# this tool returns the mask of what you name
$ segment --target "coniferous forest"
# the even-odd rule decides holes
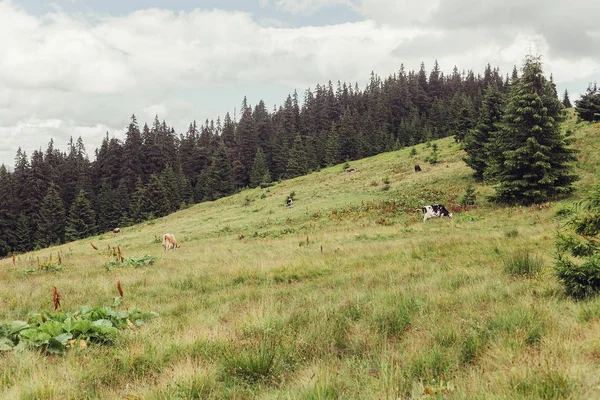
[[[481,179],[495,168],[487,168],[480,155],[490,133],[501,118],[499,105],[519,78],[515,66],[510,77],[487,64],[482,74],[461,71],[455,66],[451,74],[445,76],[437,62],[428,73],[423,63],[418,71],[406,71],[402,65],[398,72],[384,79],[372,72],[368,85],[363,90],[356,84],[330,82],[305,91],[301,98],[296,91],[270,112],[262,100],[253,106],[244,98],[238,113],[202,123],[191,122],[187,131],[179,133],[157,117],[149,125],[132,116],[123,141],[107,135],[92,155],[88,152],[81,138],[69,141],[65,150],[58,149],[52,139],[45,150],[36,150],[30,155],[18,149],[12,173],[3,165],[0,170],[0,256],[78,239],[168,214],[188,205],[229,195],[242,188],[268,185],[272,181],[299,176],[326,166],[366,157],[447,136],[462,140],[471,131],[466,150],[472,149],[467,163],[474,168],[476,178]],[[501,134],[495,134],[494,141],[508,140]],[[552,97],[558,99],[552,79],[548,86],[555,91]],[[503,195],[511,197],[510,187]]]

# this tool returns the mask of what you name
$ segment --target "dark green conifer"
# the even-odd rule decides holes
[[[488,145],[491,135],[499,129],[498,125],[502,119],[503,111],[503,102],[502,95],[495,85],[488,87],[480,112],[478,122],[474,129],[470,130],[465,139],[464,148],[467,154],[463,161],[474,170],[474,177],[479,181],[483,179],[484,173],[488,166]]]
[[[302,140],[299,134],[295,137],[293,145],[290,151],[289,156],[286,172],[287,178],[292,178],[306,174],[308,171],[307,157]]]
[[[38,244],[44,247],[61,243],[64,241],[65,223],[65,211],[62,199],[53,184],[48,190],[46,195],[43,199],[40,209],[39,216],[40,216],[38,238]]]
[[[65,235],[66,241],[72,241],[84,238],[92,235],[96,232],[95,225],[95,215],[87,196],[83,190],[80,190],[71,207],[68,219],[67,221]]]
[[[261,147],[259,147],[256,153],[250,177],[250,187],[256,187],[262,184],[267,184],[271,182],[271,178],[265,155],[263,152]]]
[[[493,200],[504,202],[516,202],[526,204],[543,202],[557,195],[566,194],[572,192],[572,184],[578,177],[573,174],[571,162],[575,161],[574,151],[568,147],[569,142],[560,131],[560,123],[564,118],[563,106],[554,94],[553,88],[544,76],[540,59],[529,55],[525,61],[522,75],[511,87],[501,127],[494,141],[497,152],[492,167],[492,175],[499,181]]]

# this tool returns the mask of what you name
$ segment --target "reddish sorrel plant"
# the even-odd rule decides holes
[[[53,300],[54,312],[58,312],[57,311],[60,307],[60,300],[62,296],[60,294],[55,286],[53,286]]]

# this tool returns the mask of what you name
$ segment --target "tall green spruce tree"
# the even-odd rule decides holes
[[[578,177],[572,173],[571,163],[575,161],[574,150],[568,148],[569,141],[561,134],[560,123],[564,118],[563,106],[555,95],[553,86],[543,75],[542,64],[539,57],[528,56],[525,60],[522,76],[513,82],[506,107],[502,125],[494,144],[497,148],[496,159],[492,164],[492,175],[497,178],[498,185],[492,199],[499,202],[514,202],[526,204],[543,202],[554,196],[572,192],[572,184]]]
[[[291,149],[289,154],[289,158],[287,166],[286,173],[288,178],[293,178],[307,173],[308,171],[307,155],[300,135],[296,135]]]
[[[62,243],[64,238],[65,224],[65,209],[61,198],[58,192],[53,185],[48,190],[46,196],[43,198],[39,213],[40,221],[38,226],[39,230],[38,235],[38,243],[42,246],[50,246],[56,244]]]
[[[13,250],[20,252],[24,252],[29,250],[33,248],[32,238],[29,218],[24,214],[19,214],[15,222],[14,239],[15,244]]]
[[[476,125],[475,129],[470,130],[465,139],[465,150],[467,154],[463,161],[475,171],[473,175],[475,179],[481,181],[488,166],[488,145],[491,135],[499,129],[498,125],[502,118],[503,112],[503,100],[502,95],[495,85],[490,85],[487,90],[482,105],[478,121]]]
[[[331,127],[329,133],[327,137],[326,148],[326,153],[325,157],[328,165],[335,165],[341,162],[341,155],[339,136],[336,128],[335,123],[332,122]]]
[[[154,217],[161,217],[167,215],[170,211],[170,204],[167,192],[158,174],[152,174],[149,181],[144,190],[140,200],[140,214],[143,219],[150,219]]]
[[[271,177],[267,163],[265,155],[263,152],[261,147],[259,147],[256,153],[252,169],[250,176],[250,187],[256,187],[262,183],[271,183]]]
[[[221,143],[216,153],[213,157],[211,164],[207,172],[206,179],[205,199],[209,200],[213,200],[230,195],[234,190],[232,170],[224,145]]]
[[[565,108],[571,108],[572,106],[572,105],[569,98],[568,91],[569,90],[565,89],[563,97],[562,103]]]
[[[83,190],[80,190],[77,196],[71,206],[69,215],[66,226],[65,237],[66,241],[71,241],[81,239],[93,235],[95,232],[95,214],[93,210],[86,194]]]
[[[578,116],[581,120],[588,121],[600,121],[600,89],[599,91],[596,84],[595,84],[589,86],[586,92],[580,99],[575,101],[576,108],[576,112]]]
[[[14,242],[14,208],[13,187],[11,177],[3,163],[0,167],[0,193],[0,257],[8,255]]]

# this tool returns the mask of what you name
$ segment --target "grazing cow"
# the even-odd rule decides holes
[[[418,172],[422,171],[421,167],[419,165],[415,165],[414,167],[414,171],[417,172]]]
[[[443,205],[435,204],[432,205],[424,206],[422,210],[424,215],[423,222],[431,218],[441,218],[445,216],[452,218],[453,214],[448,211]]]
[[[345,172],[347,173],[351,173],[356,172],[356,168],[352,167],[348,168],[346,168]]]
[[[167,250],[179,248],[180,246],[178,245],[174,235],[172,234],[165,234],[163,235],[162,246],[163,246],[165,251]]]
[[[116,234],[120,233],[120,228],[114,228],[112,232],[114,233],[112,234]]]
[[[293,199],[290,197],[289,197],[286,203],[286,207],[289,208],[291,208],[293,204]]]

